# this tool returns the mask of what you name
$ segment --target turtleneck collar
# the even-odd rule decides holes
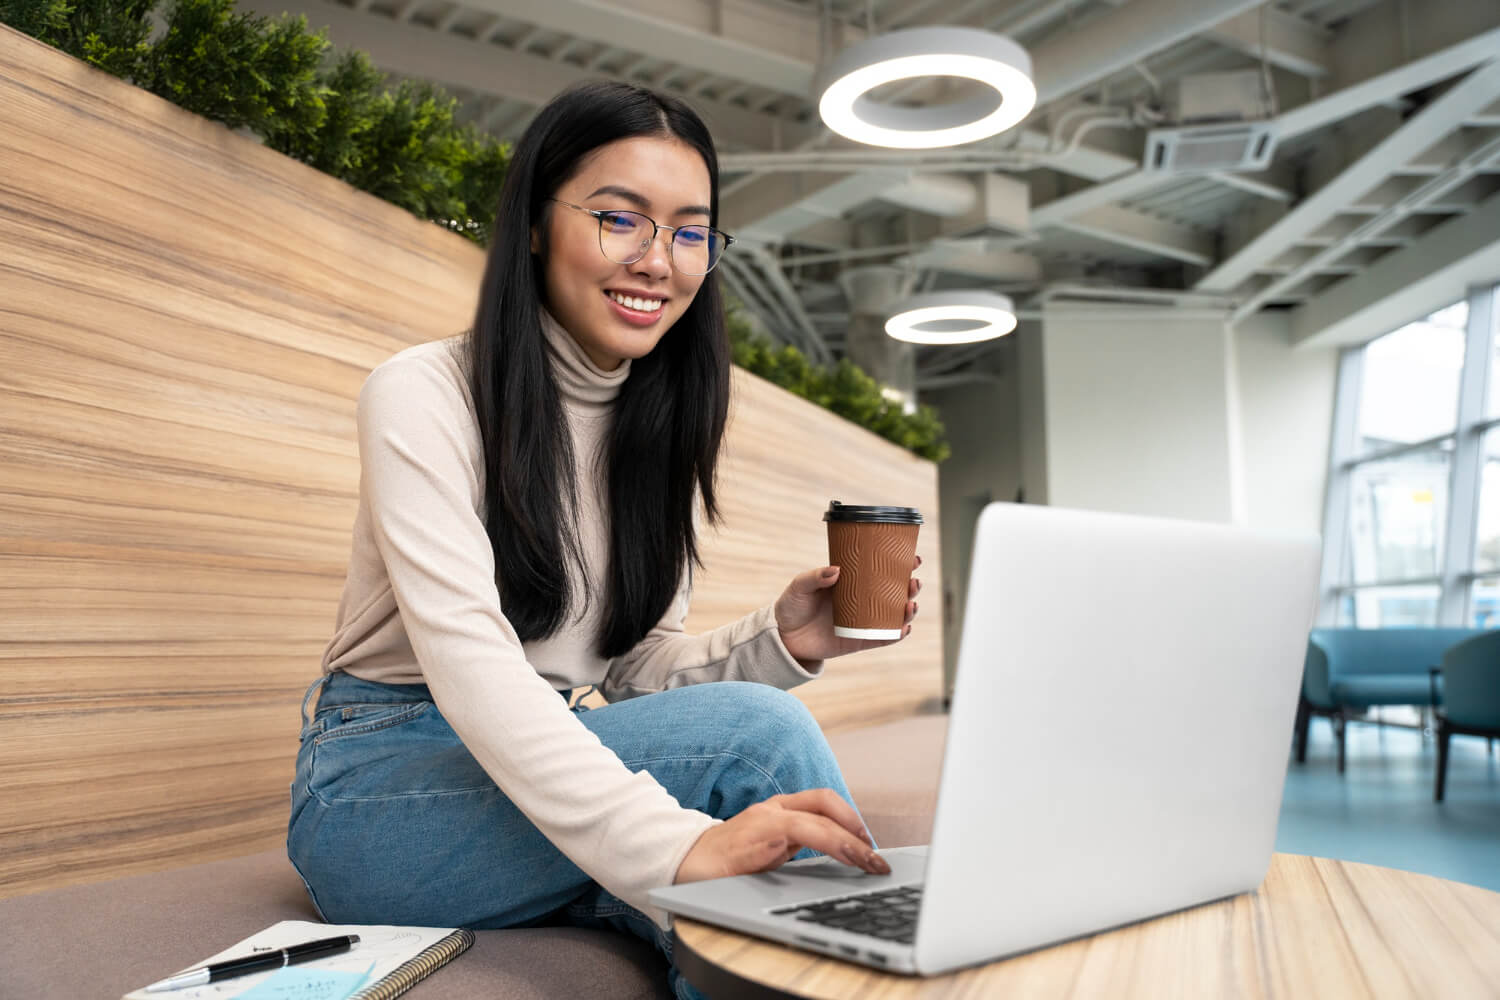
[[[550,313],[545,307],[539,307],[541,322],[559,389],[566,404],[586,413],[607,413],[629,374],[631,359],[625,358],[614,371],[606,372],[597,366],[577,342]]]

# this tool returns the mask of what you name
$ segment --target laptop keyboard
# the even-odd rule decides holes
[[[867,935],[883,940],[909,944],[913,943],[922,892],[921,886],[910,886],[773,909],[772,914],[787,916],[800,921]]]

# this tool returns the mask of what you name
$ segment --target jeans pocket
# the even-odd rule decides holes
[[[331,741],[394,727],[421,717],[432,705],[431,701],[400,704],[359,704],[342,706],[328,712],[324,731],[313,739],[315,746],[321,746]]]

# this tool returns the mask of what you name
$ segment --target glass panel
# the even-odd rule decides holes
[[[1446,442],[1439,446],[1355,466],[1352,470],[1349,555],[1352,583],[1359,584],[1399,581],[1438,576],[1446,523],[1452,443]]]
[[[1491,344],[1491,369],[1488,387],[1488,403],[1485,414],[1489,417],[1500,417],[1500,285],[1489,290],[1488,294],[1492,296],[1490,313],[1492,321],[1492,327],[1489,340]]]
[[[1477,628],[1500,628],[1500,578],[1477,578],[1473,584],[1470,606],[1470,626]]]
[[[1347,627],[1372,628],[1414,626],[1435,626],[1437,621],[1440,587],[1436,583],[1397,587],[1375,587],[1363,588],[1344,594],[1340,600],[1339,625]]]
[[[1424,440],[1455,430],[1461,368],[1463,363],[1468,306],[1465,300],[1372,341],[1365,350],[1360,400],[1356,455],[1385,447]]]
[[[1485,432],[1483,444],[1483,463],[1480,473],[1480,489],[1474,561],[1474,568],[1478,571],[1500,569],[1500,427]]]

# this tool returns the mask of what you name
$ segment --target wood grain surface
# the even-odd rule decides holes
[[[0,896],[269,849],[283,843],[302,692],[318,671],[344,578],[359,485],[353,405],[367,371],[406,345],[448,336],[471,322],[484,255],[473,244],[0,25],[0,582]],[[723,484],[728,527],[710,539],[688,627],[702,631],[770,602],[794,574],[827,560],[820,512],[830,498],[922,507],[924,574],[939,580],[936,468],[807,402],[739,371]],[[899,646],[831,663],[825,678],[797,690],[829,729],[911,714],[941,691],[941,640],[934,588],[913,635]]]
[[[945,976],[925,979],[888,974],[686,920],[676,920],[679,953],[685,946],[733,985],[721,995],[742,997],[806,997],[824,1000],[900,1000],[920,998],[1064,997],[1159,998],[1259,997],[1324,998],[1500,997],[1500,893],[1437,878],[1351,862],[1278,854],[1258,891]],[[699,982],[710,993],[715,983]]]

